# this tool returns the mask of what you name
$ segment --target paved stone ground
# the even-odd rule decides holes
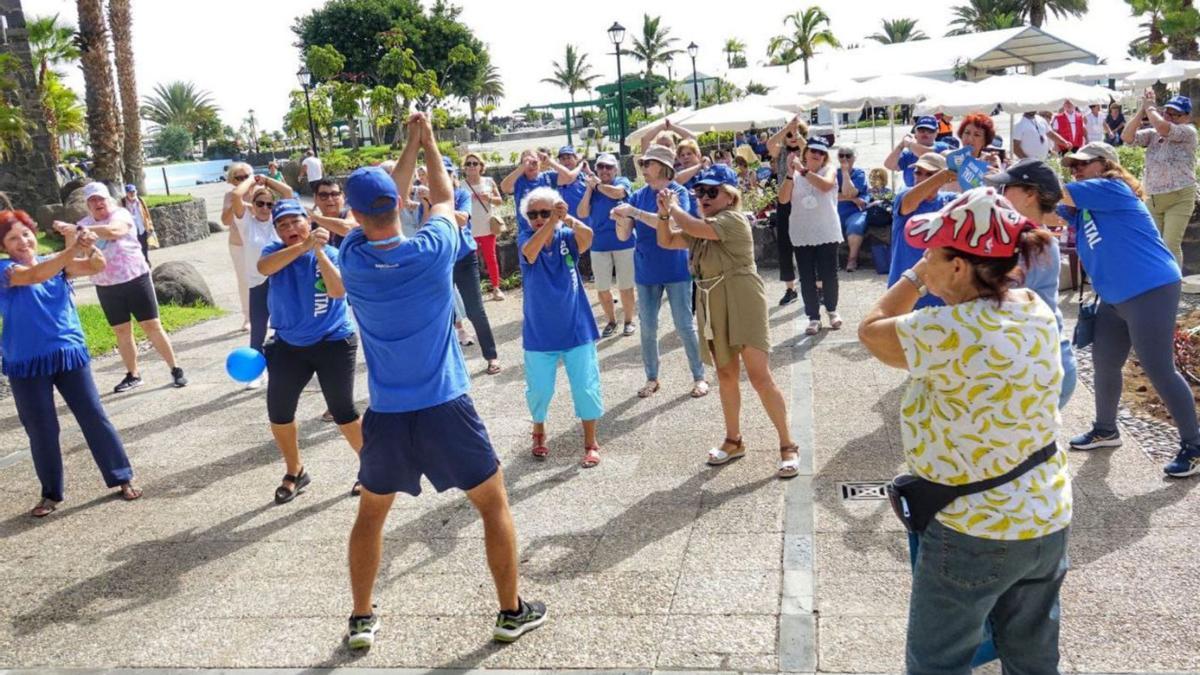
[[[386,625],[372,654],[354,661],[339,647],[349,600],[344,548],[356,503],[347,494],[356,470],[353,457],[333,427],[317,419],[324,406],[313,385],[299,410],[304,458],[316,481],[298,500],[280,508],[270,498],[283,468],[267,428],[264,394],[238,388],[223,374],[223,356],[246,340],[235,314],[179,332],[173,339],[194,384],[174,391],[156,356],[146,355],[147,386],[123,396],[104,395],[104,402],[127,445],[147,497],[129,505],[113,498],[100,482],[82,439],[65,411],[63,436],[69,498],[57,514],[39,523],[24,515],[37,496],[25,438],[10,403],[0,411],[0,580],[0,667],[279,667],[353,667],[893,672],[901,669],[909,577],[904,539],[885,502],[842,502],[839,481],[886,479],[901,469],[896,411],[903,373],[880,366],[856,342],[852,328],[883,287],[882,278],[862,272],[843,278],[842,307],[849,329],[807,340],[796,332],[800,307],[772,308],[774,374],[787,393],[806,474],[785,485],[774,479],[776,438],[749,386],[742,385],[749,458],[716,471],[702,465],[704,451],[722,437],[718,397],[689,400],[685,358],[674,337],[664,336],[663,391],[644,401],[633,395],[643,378],[637,338],[607,339],[600,347],[607,414],[599,431],[605,459],[597,469],[580,471],[581,435],[573,419],[563,377],[551,415],[551,459],[538,463],[529,456],[520,357],[520,297],[488,305],[506,371],[489,378],[476,348],[467,352],[474,397],[502,458],[520,537],[524,595],[548,602],[552,622],[507,648],[489,642],[494,600],[483,557],[481,524],[460,493],[399,498],[387,527],[384,566],[377,592]],[[1076,478],[1076,515],[1071,550],[1074,568],[1064,588],[1064,669],[1082,671],[1184,671],[1200,669],[1193,626],[1200,617],[1185,595],[1196,570],[1194,548],[1200,501],[1195,481],[1170,483],[1133,441],[1120,451],[1071,456]],[[236,307],[223,233],[196,244],[158,251],[155,260],[188,259],[199,264],[223,307]],[[1090,421],[1091,393],[1082,387],[1064,414],[1064,437]],[[102,392],[120,379],[121,365],[111,356],[94,364]]]

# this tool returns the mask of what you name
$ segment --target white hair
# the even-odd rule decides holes
[[[857,152],[854,146],[850,145],[840,145],[837,150],[849,153],[853,157],[857,158]]]
[[[397,164],[397,160],[393,160],[389,159],[384,161],[380,163],[379,168],[389,174],[393,172]]]
[[[559,192],[553,188],[544,186],[536,188],[525,195],[519,206],[519,213],[523,214],[527,212],[530,204],[539,201],[550,201],[552,204],[565,203]]]
[[[240,169],[245,169],[248,174],[253,175],[253,169],[251,165],[245,162],[234,162],[229,167],[226,173],[226,182],[232,182],[235,175]]]

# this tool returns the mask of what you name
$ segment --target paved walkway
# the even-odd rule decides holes
[[[69,499],[55,515],[39,523],[24,515],[37,496],[25,438],[10,403],[0,403],[0,580],[0,667],[312,668],[353,667],[887,672],[901,669],[909,577],[904,540],[884,501],[842,502],[839,482],[886,479],[900,469],[897,403],[903,374],[876,364],[855,340],[853,326],[884,286],[878,276],[860,273],[842,279],[846,329],[806,340],[797,330],[800,307],[772,308],[773,373],[791,399],[792,425],[803,449],[804,475],[787,484],[774,479],[776,438],[751,389],[744,385],[744,429],[751,456],[717,471],[703,466],[704,451],[722,437],[718,396],[691,400],[684,352],[671,334],[663,338],[662,391],[648,400],[634,396],[643,379],[637,338],[614,338],[599,345],[607,413],[599,429],[604,462],[592,471],[577,468],[583,445],[562,377],[550,418],[551,458],[541,463],[529,457],[520,345],[520,294],[487,305],[506,370],[489,378],[476,348],[467,351],[474,397],[503,461],[521,544],[523,595],[547,601],[552,621],[511,647],[489,642],[494,600],[484,561],[480,521],[458,493],[399,498],[387,526],[383,569],[377,591],[385,628],[371,655],[353,661],[339,645],[350,603],[344,549],[356,502],[347,495],[357,464],[334,427],[318,421],[324,404],[313,385],[299,408],[303,453],[315,483],[289,506],[275,506],[270,497],[284,468],[267,429],[264,393],[237,388],[223,373],[223,357],[246,340],[235,313],[175,334],[174,341],[193,384],[182,390],[168,388],[166,368],[148,354],[146,386],[127,395],[102,397],[128,448],[147,497],[127,505],[104,490],[74,423],[62,417]],[[1077,480],[1072,572],[1064,590],[1064,668],[1085,671],[1184,671],[1200,669],[1194,626],[1200,616],[1186,589],[1196,570],[1197,482],[1169,483],[1134,442],[1116,452],[1071,457]],[[236,307],[224,236],[157,252],[154,260],[196,260],[223,307]],[[1090,392],[1082,386],[1064,415],[1064,436],[1089,421]],[[121,377],[119,361],[109,356],[94,364],[102,392]]]

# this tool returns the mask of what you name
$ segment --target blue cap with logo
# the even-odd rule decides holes
[[[1165,108],[1171,109],[1189,116],[1192,110],[1191,100],[1188,96],[1179,95],[1168,100],[1164,107]]]
[[[936,118],[932,116],[923,116],[918,117],[914,125],[914,129],[926,129],[934,131],[938,131],[938,122]]]
[[[828,154],[830,149],[829,145],[824,138],[816,137],[807,139],[807,149]]]
[[[394,182],[389,174],[377,167],[363,167],[355,170],[347,179],[344,188],[347,202],[352,210],[367,215],[377,215],[397,208],[399,201],[398,193]]]
[[[561,157],[565,155],[570,155],[574,156],[577,155],[576,151],[572,145],[565,145],[560,147],[557,154],[558,157]]]
[[[458,169],[451,159],[447,156],[443,156],[442,161],[443,165],[449,174],[453,175],[457,174]]]
[[[271,212],[272,222],[276,223],[282,218],[295,215],[302,216],[307,216],[307,213],[299,201],[295,199],[280,199],[275,202]]]
[[[729,185],[734,187],[738,187],[738,179],[737,175],[730,167],[720,164],[716,164],[701,171],[694,182],[701,185]]]

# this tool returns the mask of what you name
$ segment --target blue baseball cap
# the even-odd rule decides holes
[[[307,213],[299,201],[295,199],[280,199],[275,202],[271,212],[272,222],[276,223],[281,219],[288,216],[297,215],[306,217]]]
[[[807,139],[806,144],[808,149],[829,154],[830,148],[826,140],[822,138],[815,137]]]
[[[706,185],[729,185],[734,187],[738,187],[738,178],[736,174],[730,167],[720,164],[715,164],[709,168],[701,171],[695,180],[695,184]]]
[[[560,147],[558,151],[557,156],[562,157],[560,156],[569,155],[576,156],[577,154],[573,146],[571,145],[565,145]]]
[[[1180,112],[1186,115],[1190,115],[1192,110],[1191,101],[1189,97],[1181,95],[1169,99],[1164,107]]]
[[[458,169],[451,159],[447,156],[443,156],[442,160],[443,165],[449,174],[457,174]]]
[[[127,184],[123,187],[126,193],[137,193],[136,185],[132,184]]]
[[[932,116],[922,116],[917,118],[913,129],[925,129],[937,131],[939,127],[938,120]]]
[[[398,191],[390,175],[378,167],[362,167],[351,173],[344,185],[346,200],[352,210],[367,215],[378,215],[397,208],[399,201]]]

